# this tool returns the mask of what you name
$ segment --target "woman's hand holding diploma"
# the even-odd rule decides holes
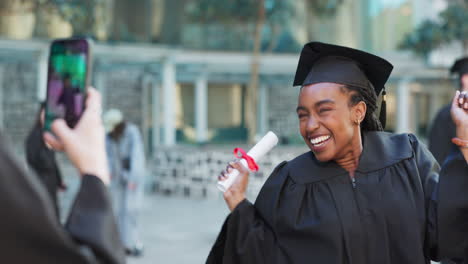
[[[278,143],[278,138],[274,133],[270,131],[246,154],[242,149],[238,148],[234,149],[234,154],[241,159],[236,162],[230,162],[225,171],[222,172],[218,177],[218,189],[224,192],[224,197],[231,211],[242,201],[245,199],[245,193],[247,188],[249,172],[258,170],[258,165],[255,163],[262,158],[267,153]],[[238,155],[240,151],[241,156]]]
[[[237,206],[241,202],[247,197],[245,195],[248,183],[249,177],[249,170],[239,161],[235,162],[230,162],[226,169],[218,176],[218,181],[223,181],[227,180],[228,176],[227,175],[231,173],[234,169],[240,172],[237,177],[234,181],[232,185],[225,191],[223,195],[226,202],[230,210],[233,211]]]

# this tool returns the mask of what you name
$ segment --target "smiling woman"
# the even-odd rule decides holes
[[[340,46],[313,42],[304,46],[299,61],[294,84],[301,86],[297,108],[300,132],[310,151],[278,166],[267,180],[254,205],[244,198],[248,180],[248,171],[239,163],[233,163],[219,177],[224,180],[232,168],[239,170],[240,174],[232,186],[223,195],[231,211],[209,256],[207,263],[316,263],[339,264],[349,263],[370,264],[425,264],[443,257],[462,259],[467,251],[468,234],[465,227],[467,223],[468,196],[464,188],[468,183],[468,148],[462,146],[454,150],[441,169],[428,150],[411,134],[394,134],[382,132],[382,124],[375,115],[377,96],[382,90],[393,68],[389,62],[372,54]],[[468,107],[462,106],[467,99],[462,95],[456,94],[452,104],[452,116],[458,125],[457,138],[468,140]]]
[[[342,87],[342,85],[334,83],[319,83],[309,85],[302,88],[300,93],[297,111],[299,119],[300,132],[305,142],[314,153],[318,160],[324,162],[332,160],[349,163],[349,161],[354,160],[360,155],[352,149],[360,150],[360,146],[361,142],[360,137],[359,124],[365,114],[366,105],[362,102],[350,107],[350,93],[342,91],[347,89]]]

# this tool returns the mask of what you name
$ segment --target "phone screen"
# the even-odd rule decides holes
[[[66,40],[57,40],[52,43],[50,50],[47,83],[47,99],[45,115],[44,129],[50,131],[50,126],[54,119],[59,118],[63,118],[70,127],[74,127],[78,121],[84,109],[84,105],[88,80],[89,50],[89,42],[85,39],[70,39]]]

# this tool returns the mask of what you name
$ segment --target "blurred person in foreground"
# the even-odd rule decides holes
[[[60,119],[53,122],[52,127],[53,134],[47,132],[43,135],[45,141],[53,150],[64,151],[72,163],[78,170],[82,178],[81,185],[72,207],[71,212],[65,225],[61,225],[56,216],[53,202],[46,189],[37,178],[25,172],[7,149],[5,138],[0,137],[0,165],[2,169],[0,173],[0,206],[3,216],[0,221],[1,235],[2,263],[17,263],[21,264],[38,263],[42,264],[57,263],[125,263],[125,257],[123,247],[120,242],[109,195],[105,186],[109,183],[109,176],[105,151],[104,131],[100,116],[101,109],[100,96],[93,88],[89,90],[87,102],[87,107],[76,127],[71,130],[66,124],[64,120]]]
[[[37,175],[45,186],[54,203],[55,210],[59,218],[59,210],[57,194],[58,190],[65,189],[60,170],[55,157],[55,152],[47,147],[43,138],[43,129],[42,125],[43,119],[43,114],[45,103],[41,103],[34,126],[32,128],[25,142],[25,146],[26,160],[29,166]]]
[[[122,241],[125,247],[126,254],[132,256],[140,256],[143,252],[143,246],[139,239],[138,220],[138,215],[141,205],[144,188],[145,158],[144,149],[141,135],[136,125],[124,120],[123,115],[120,110],[114,109],[110,109],[104,115],[104,125],[107,133],[106,142],[106,146],[111,178],[111,190],[113,197],[115,210]]]
[[[305,44],[300,56],[293,86],[301,86],[296,110],[299,122],[299,130],[310,151],[277,166],[262,188],[254,205],[245,196],[249,171],[239,162],[232,162],[218,178],[223,181],[233,168],[239,170],[240,174],[234,183],[223,195],[231,212],[225,222],[208,258],[207,263],[226,264],[252,264],[315,263],[338,264],[352,263],[367,264],[426,264],[444,257],[462,259],[466,256],[468,237],[468,163],[468,97],[457,92],[452,101],[451,114],[457,128],[456,134],[458,147],[447,160],[441,170],[435,159],[423,144],[412,134],[394,134],[381,131],[385,125],[385,111],[381,111],[378,119],[374,112],[377,108],[377,98],[389,77],[393,67],[387,60],[368,53],[345,47],[316,42]]]
[[[450,113],[451,105],[450,103],[439,110],[432,124],[432,126],[429,132],[428,145],[430,150],[438,162],[438,163],[442,165],[453,147],[455,147],[451,142],[452,138],[456,136],[456,127]],[[457,74],[459,85],[459,92],[468,92],[468,56],[457,60],[450,69],[451,74]]]

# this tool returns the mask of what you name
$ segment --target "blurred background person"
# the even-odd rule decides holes
[[[123,115],[120,110],[114,109],[110,109],[104,115],[104,123],[107,133],[106,146],[109,165],[111,176],[111,189],[114,199],[114,209],[115,207],[122,241],[125,246],[126,253],[131,256],[140,256],[143,252],[143,246],[139,239],[138,228],[138,214],[142,201],[144,186],[145,162],[144,149],[140,133],[137,127],[133,124],[124,120]]]
[[[65,189],[61,173],[56,160],[55,152],[47,147],[43,139],[43,130],[42,126],[43,112],[46,103],[41,103],[37,115],[37,119],[28,136],[25,142],[25,147],[26,159],[29,166],[39,177],[39,178],[45,186],[54,203],[55,210],[59,218],[59,209],[57,196],[57,192],[61,189]]]
[[[429,132],[429,136],[428,141],[429,149],[432,153],[440,165],[442,165],[449,154],[454,145],[451,143],[451,139],[455,137],[456,131],[455,126],[450,113],[451,104],[450,103],[439,110],[432,124],[432,128]],[[450,72],[457,75],[459,86],[458,90],[468,92],[468,56],[457,60],[450,69]]]

